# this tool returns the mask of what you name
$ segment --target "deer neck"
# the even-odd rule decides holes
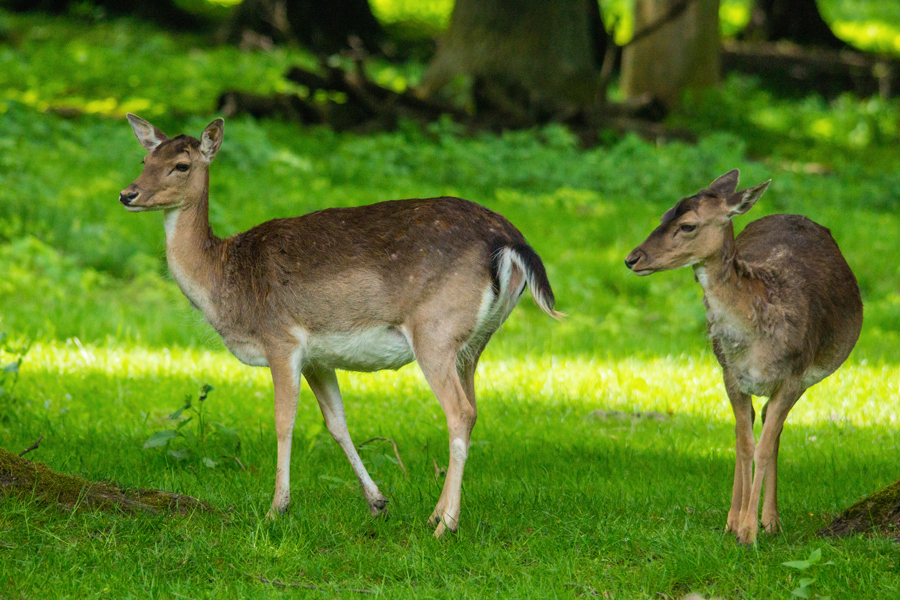
[[[208,172],[203,186],[198,192],[196,201],[183,203],[180,207],[166,210],[164,223],[166,236],[166,254],[169,270],[181,290],[195,308],[201,310],[211,323],[215,320],[214,291],[222,275],[222,240],[213,235],[209,222]]]
[[[726,321],[738,326],[752,319],[751,311],[753,287],[745,278],[738,269],[733,227],[730,221],[723,232],[723,242],[719,252],[698,262],[693,265],[695,277],[703,289],[705,302],[707,307],[707,318],[709,323]]]

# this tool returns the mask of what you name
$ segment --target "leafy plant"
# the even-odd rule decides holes
[[[9,339],[6,333],[0,332],[0,397],[12,396],[19,379],[20,367],[30,347],[30,341],[26,340],[14,342]]]
[[[808,558],[804,560],[783,562],[782,564],[790,568],[795,569],[805,573],[812,570],[817,570],[824,566],[833,565],[833,560],[820,564],[822,557],[821,549],[812,550]],[[813,584],[818,580],[812,577],[801,577],[798,581],[798,586],[792,592],[792,596],[805,599],[830,600],[830,596],[823,596],[812,591]]]
[[[218,422],[205,423],[203,411],[204,404],[213,387],[205,383],[201,388],[196,403],[192,395],[186,395],[182,406],[166,417],[167,421],[175,423],[175,427],[154,432],[145,442],[143,446],[145,450],[165,446],[167,455],[180,462],[199,457],[201,463],[208,468],[215,468],[221,465],[229,458],[236,458],[240,451],[240,440],[237,431]],[[220,451],[214,458],[210,455],[215,448]],[[186,427],[192,422],[196,423],[193,428]],[[193,413],[190,417],[184,413]]]

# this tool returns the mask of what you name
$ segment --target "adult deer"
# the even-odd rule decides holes
[[[329,431],[345,453],[361,485],[373,516],[385,511],[387,501],[368,474],[349,436],[335,370],[371,371],[397,368],[416,360],[445,412],[450,435],[450,460],[442,492],[431,518],[436,537],[459,526],[462,475],[476,418],[474,376],[477,362],[489,339],[508,316],[528,283],[537,306],[552,317],[559,318],[543,263],[518,230],[502,216],[469,201],[452,198],[398,200],[354,208],[327,209],[295,218],[275,219],[224,240],[213,235],[208,218],[209,167],[223,141],[224,121],[218,118],[205,128],[200,139],[182,135],[171,139],[148,122],[130,113],[127,120],[147,153],[142,174],[120,194],[120,202],[130,211],[164,210],[167,264],[181,291],[219,333],[228,349],[244,364],[269,367],[273,378],[277,451],[275,491],[270,516],[285,512],[288,502],[291,443],[301,376],[306,379],[318,402]]]
[[[736,419],[736,463],[732,500],[726,526],[743,543],[756,543],[759,524],[757,519],[760,496],[765,481],[761,520],[764,530],[774,533],[781,528],[777,507],[777,462],[780,434],[789,411],[806,390],[835,371],[849,355],[858,338],[862,323],[862,304],[856,280],[828,229],[800,215],[773,215],[751,222],[735,239],[732,218],[747,212],[763,194],[770,182],[736,192],[739,172],[735,169],[715,180],[708,188],[680,201],[663,215],[660,226],[625,259],[626,266],[640,276],[691,265],[703,290],[709,334],[715,354],[722,368],[725,386]],[[753,422],[755,417],[751,395],[769,397],[762,411],[763,426],[758,444],[754,444]]]

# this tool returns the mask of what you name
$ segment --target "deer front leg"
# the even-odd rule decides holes
[[[773,452],[766,483],[763,489],[763,502],[761,516],[761,527],[768,533],[779,533],[781,530],[781,522],[778,514],[777,501],[777,478],[778,456],[781,432],[779,432],[775,439]],[[767,411],[767,405],[762,409],[762,415],[763,425],[766,421]]]
[[[753,409],[751,396],[740,391],[736,381],[730,372],[723,369],[725,385],[735,418],[736,456],[732,500],[727,519],[726,531],[737,534],[743,515],[749,504],[752,476],[752,463],[755,446],[753,430]]]
[[[362,487],[369,506],[370,513],[375,516],[386,512],[387,500],[382,494],[368,473],[353,443],[347,426],[343,404],[335,372],[332,368],[319,370],[307,369],[303,373],[318,402],[327,426],[332,436],[345,453]]]
[[[268,518],[275,518],[285,512],[290,500],[290,464],[292,435],[296,416],[299,390],[299,375],[297,369],[292,365],[289,356],[268,357],[274,388],[274,409],[277,440],[277,457],[275,491],[271,509],[268,513]]]
[[[777,455],[777,443],[788,413],[805,390],[797,380],[788,380],[783,383],[781,388],[773,395],[767,405],[767,414],[760,438],[754,453],[754,473],[748,509],[742,516],[738,534],[738,541],[745,544],[755,544],[759,530],[758,516],[760,498],[764,482],[772,486],[773,494],[777,487],[777,470],[773,468]],[[771,519],[773,515],[766,515]]]

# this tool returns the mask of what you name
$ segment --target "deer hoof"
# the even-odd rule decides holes
[[[438,524],[435,530],[434,535],[435,538],[439,538],[443,537],[445,533],[456,534],[457,529],[447,526],[445,522],[441,520]]]
[[[369,501],[369,506],[371,516],[387,516],[387,507],[388,501],[386,498],[380,497],[381,498],[376,498]]]
[[[270,521],[274,521],[280,519],[286,514],[287,510],[287,505],[277,507],[273,505],[266,513],[266,519]]]

